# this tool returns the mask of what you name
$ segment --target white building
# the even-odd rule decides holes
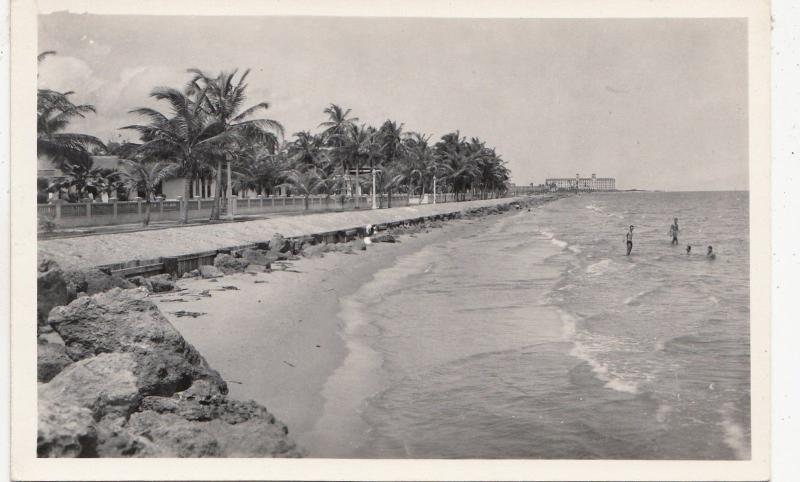
[[[615,190],[615,178],[599,178],[593,173],[590,178],[581,178],[579,174],[572,178],[547,178],[544,184],[555,190],[567,190],[590,191],[611,191]]]

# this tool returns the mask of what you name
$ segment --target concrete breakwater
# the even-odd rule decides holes
[[[173,290],[175,278],[167,273],[151,277],[123,276],[124,272],[110,274],[93,268],[62,268],[50,261],[41,261],[39,269],[39,367],[40,393],[39,456],[229,456],[254,457],[303,455],[287,435],[288,429],[259,404],[228,399],[226,383],[147,298],[149,293]],[[337,235],[284,237],[279,235],[254,246],[216,250],[209,264],[187,270],[183,276],[216,277],[243,270],[260,272],[285,267],[285,260],[368,248],[360,233],[347,230],[328,231]],[[442,218],[427,217],[386,222],[370,241],[393,242],[400,234],[420,232],[440,226]],[[515,207],[508,204],[499,206],[472,207],[450,217],[470,217],[501,213]],[[529,203],[543,202],[544,197],[517,201],[520,208]]]

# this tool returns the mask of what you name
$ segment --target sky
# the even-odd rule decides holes
[[[744,190],[748,189],[747,23],[740,19],[499,19],[288,17],[109,16],[60,12],[39,16],[38,49],[58,51],[39,65],[39,87],[75,91],[73,101],[95,105],[97,113],[70,125],[69,131],[93,134],[104,140],[136,140],[133,131],[119,131],[120,127],[145,121],[127,112],[141,106],[164,108],[147,96],[155,86],[183,87],[190,76],[185,70],[194,66],[211,74],[249,67],[247,106],[265,100],[272,105],[265,115],[284,124],[287,135],[303,130],[317,131],[330,102],[352,109],[353,116],[376,126],[388,118],[404,124],[404,129],[431,134],[434,140],[455,129],[468,138],[477,136],[496,148],[512,171],[512,181],[521,185],[544,183],[545,178],[583,176],[616,177],[618,189],[705,190]]]

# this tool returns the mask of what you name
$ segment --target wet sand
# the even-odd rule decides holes
[[[289,427],[290,434],[302,447],[305,435],[309,434],[322,414],[324,404],[323,387],[328,378],[342,363],[347,353],[342,337],[343,323],[337,316],[341,309],[339,299],[354,293],[377,272],[393,264],[397,258],[429,244],[465,234],[496,216],[487,219],[450,221],[440,228],[413,235],[402,235],[399,243],[369,244],[367,251],[358,251],[354,254],[326,253],[324,257],[306,258],[285,263],[286,269],[276,266],[273,272],[254,275],[243,273],[226,276],[217,280],[185,279],[178,282],[181,291],[151,296],[162,311],[187,340],[195,346],[228,383],[231,397],[235,399],[251,399],[264,405]],[[201,314],[197,317],[176,315],[181,310]]]

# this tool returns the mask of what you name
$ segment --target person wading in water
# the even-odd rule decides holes
[[[629,256],[631,252],[633,245],[633,236],[634,226],[630,225],[628,234],[627,232],[626,234],[625,241],[626,241],[626,245],[627,249],[626,256]]]
[[[670,234],[672,238],[671,244],[673,245],[677,245],[679,244],[678,237],[679,231],[678,222],[678,218],[674,218],[674,222],[670,227],[669,235]]]

